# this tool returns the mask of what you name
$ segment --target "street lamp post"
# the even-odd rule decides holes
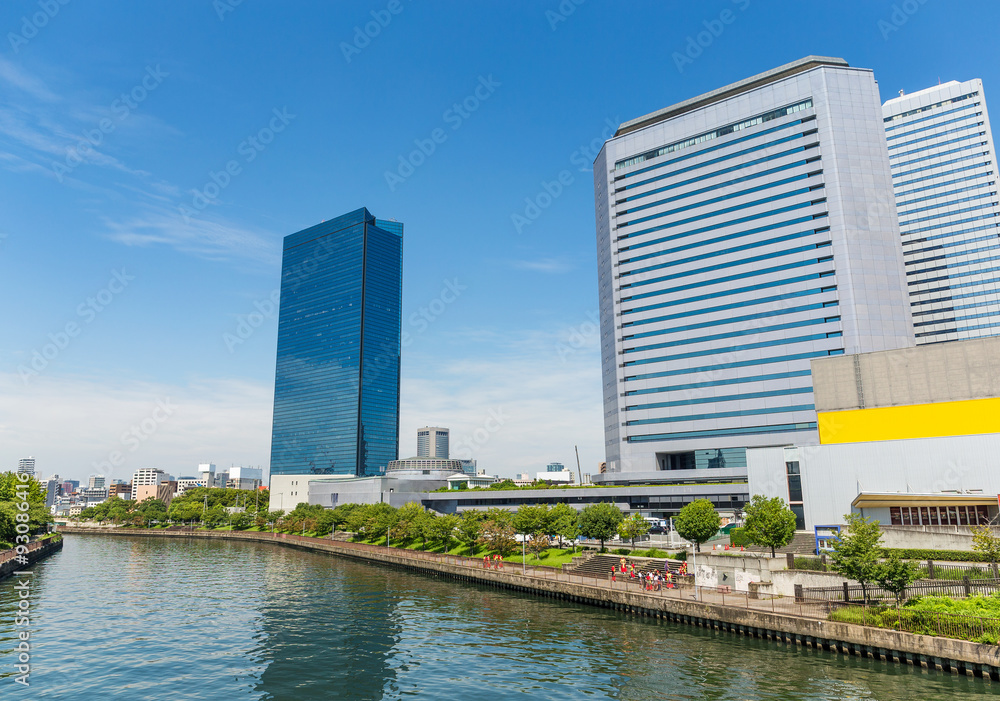
[[[525,542],[526,538],[524,534],[522,534],[522,574],[526,576],[526,556],[525,547],[526,549]]]

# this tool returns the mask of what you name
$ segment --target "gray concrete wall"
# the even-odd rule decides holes
[[[11,558],[15,555],[15,551],[4,551],[0,552],[0,557],[3,561],[0,564],[0,580],[12,575],[13,573],[27,568],[39,561],[46,558],[62,549],[63,545],[62,539],[48,541],[32,550],[27,553],[27,564],[22,564]]]
[[[814,359],[811,364],[816,408],[818,412],[1000,397],[1000,336],[981,339],[958,341],[870,353]]]

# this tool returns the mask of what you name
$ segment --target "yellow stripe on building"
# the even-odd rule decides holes
[[[1000,398],[972,400],[827,412],[818,412],[818,424],[821,444],[831,444],[1000,433]]]

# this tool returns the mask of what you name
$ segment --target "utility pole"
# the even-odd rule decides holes
[[[576,459],[578,464],[578,470],[579,484],[581,485],[583,484],[582,477],[582,471],[580,466],[580,462],[578,448],[575,444]]]

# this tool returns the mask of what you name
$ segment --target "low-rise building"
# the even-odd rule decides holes
[[[479,475],[469,475],[462,473],[457,473],[447,478],[449,490],[455,490],[468,489],[480,487],[488,487],[498,481],[497,476]]]

